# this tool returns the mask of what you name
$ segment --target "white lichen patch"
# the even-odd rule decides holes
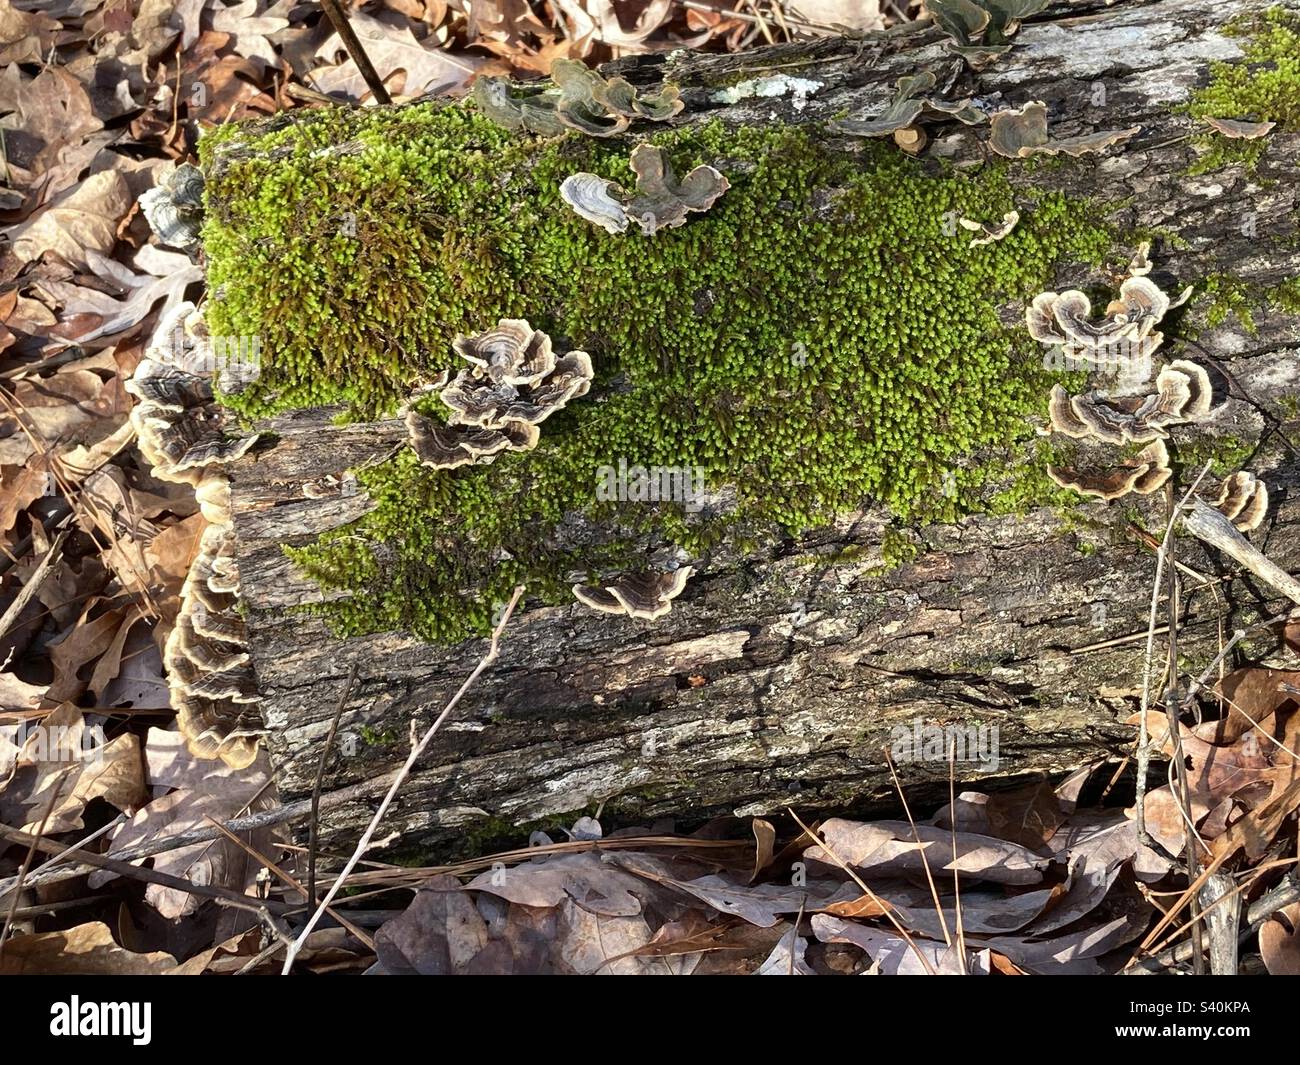
[[[776,75],[763,78],[750,79],[711,93],[712,102],[731,105],[750,98],[773,98],[791,95],[792,105],[796,111],[802,111],[806,106],[808,97],[814,94],[824,86],[824,82],[784,75]]]

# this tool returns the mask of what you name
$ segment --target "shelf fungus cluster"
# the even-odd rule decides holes
[[[585,172],[572,175],[561,182],[560,197],[581,217],[613,234],[625,233],[630,222],[637,223],[645,236],[652,236],[660,230],[678,227],[686,222],[688,213],[707,211],[729,187],[728,179],[713,167],[700,164],[679,180],[662,148],[642,143],[633,150],[629,163],[636,176],[635,193],[630,195],[613,181]]]
[[[1053,386],[1049,402],[1050,429],[1075,439],[1091,439],[1110,444],[1148,443],[1168,437],[1168,427],[1205,418],[1211,410],[1212,388],[1208,374],[1199,364],[1186,360],[1175,360],[1158,373],[1155,391],[1143,396],[1113,397],[1098,389],[1073,397],[1059,384]]]
[[[1164,340],[1155,329],[1169,309],[1190,298],[1190,288],[1173,301],[1150,277],[1149,244],[1143,243],[1133,258],[1117,299],[1110,302],[1102,319],[1094,320],[1090,299],[1082,291],[1046,292],[1037,296],[1026,310],[1026,323],[1031,336],[1042,344],[1061,348],[1083,366],[1118,374],[1127,368],[1130,383],[1142,388],[1141,394],[1114,395],[1100,389],[1073,396],[1060,384],[1054,385],[1049,396],[1047,433],[1056,433],[1084,443],[1088,452],[1100,445],[1125,448],[1130,454],[1101,454],[1085,464],[1069,466],[1048,465],[1048,475],[1060,486],[1110,501],[1130,493],[1149,494],[1164,485],[1172,474],[1166,440],[1170,426],[1203,420],[1212,410],[1212,386],[1204,367],[1187,360],[1174,360],[1162,369],[1150,388],[1150,356]],[[1141,380],[1131,380],[1136,368]],[[1137,357],[1122,362],[1126,353]]]
[[[575,584],[572,589],[575,598],[584,605],[598,612],[624,615],[645,620],[655,620],[670,612],[672,602],[684,589],[693,569],[689,565],[666,571],[652,571],[624,576],[609,585]]]
[[[197,246],[202,220],[202,199],[204,184],[202,172],[191,164],[164,167],[156,187],[146,190],[140,197],[140,207],[152,229],[162,244],[186,250]]]
[[[210,373],[212,362],[201,315],[192,304],[181,303],[161,321],[148,350],[124,388],[137,399],[130,416],[141,452],[159,479],[193,485],[207,527],[182,589],[180,609],[164,650],[171,701],[191,751],[199,757],[220,758],[237,768],[253,760],[261,731],[257,686],[247,651],[244,624],[238,610],[238,577],[233,554],[229,482],[225,467],[248,452],[256,442],[257,434],[231,432],[224,415],[214,401]]]
[[[1013,210],[1003,214],[1001,223],[991,224],[963,217],[959,219],[960,227],[980,235],[971,238],[969,246],[973,248],[996,243],[1009,235],[1020,221],[1019,211]]]
[[[452,344],[456,352],[472,365],[452,378],[446,372],[416,395],[436,392],[452,413],[449,424],[439,423],[408,404],[404,414],[410,445],[422,464],[437,470],[488,462],[504,451],[529,451],[539,443],[541,423],[572,400],[588,393],[594,375],[589,354],[575,350],[557,358],[550,337],[521,319],[501,319],[495,328],[473,336],[457,338]]]
[[[1152,493],[1163,486],[1172,474],[1167,446],[1163,440],[1156,440],[1133,455],[1116,457],[1104,456],[1089,465],[1071,466],[1048,465],[1048,474],[1057,485],[1110,501],[1132,493],[1144,495]]]
[[[1021,108],[996,112],[990,117],[991,133],[989,145],[994,152],[1007,158],[1026,158],[1037,155],[1054,156],[1061,153],[1074,157],[1124,143],[1141,131],[1140,125],[1121,130],[1101,131],[1068,138],[1054,139],[1049,136],[1046,103],[1032,100]]]
[[[872,119],[845,119],[831,123],[831,128],[844,134],[872,138],[892,137],[901,149],[913,154],[921,152],[928,139],[918,123],[925,116],[955,119],[966,125],[975,125],[985,121],[986,116],[969,100],[949,101],[927,95],[936,87],[936,77],[932,72],[926,71],[919,74],[900,78],[896,82],[896,94],[884,112]]]
[[[1169,311],[1182,305],[1191,296],[1191,287],[1186,288],[1175,298],[1171,298],[1150,278],[1149,245],[1143,242],[1130,264],[1129,275],[1121,284],[1119,296],[1108,304],[1100,321],[1094,321],[1091,301],[1083,291],[1045,292],[1035,297],[1026,312],[1026,322],[1031,336],[1042,344],[1060,348],[1065,356],[1095,369],[1115,369],[1117,359],[1135,355],[1148,359],[1162,344],[1164,335],[1154,329]]]
[[[1266,484],[1247,471],[1238,471],[1224,480],[1214,505],[1230,520],[1239,531],[1246,532],[1254,530],[1262,523],[1269,507],[1269,494]]]
[[[1010,39],[1019,29],[1020,21],[1045,9],[1049,0],[925,0],[925,10],[950,39],[948,46],[952,52],[963,57],[975,69],[981,68],[1011,49]]]
[[[577,60],[556,59],[551,66],[552,89],[535,89],[517,85],[503,77],[479,77],[474,84],[474,99],[480,110],[498,125],[513,131],[526,131],[552,137],[572,128],[592,137],[608,137],[623,133],[635,120],[666,121],[681,111],[684,105],[676,86],[666,85],[657,93],[641,94],[622,77],[606,78]]]
[[[163,651],[172,705],[190,751],[200,758],[219,758],[234,768],[246,767],[256,757],[258,741],[265,731],[259,707],[260,694],[247,649],[244,621],[239,612],[239,580],[234,555],[234,535],[230,526],[209,525],[204,531],[199,550],[182,588],[180,610]]]

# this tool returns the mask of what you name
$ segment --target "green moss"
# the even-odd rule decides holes
[[[626,146],[570,137],[548,142],[513,138],[464,107],[418,107],[327,112],[264,134],[252,153],[233,153],[222,130],[202,144],[215,204],[205,228],[214,334],[259,336],[268,359],[253,391],[227,401],[250,416],[313,403],[344,402],[360,417],[393,410],[414,381],[455,364],[449,341],[515,315],[594,355],[597,387],[544,424],[539,449],[448,473],[423,469],[408,450],[358,476],[377,507],[359,522],[288,554],[315,579],[358,594],[323,608],[344,633],[401,627],[445,641],[487,631],[494,607],[521,580],[546,601],[566,602],[573,577],[626,568],[651,539],[666,539],[699,556],[728,536],[734,543],[809,528],[868,501],[886,505],[904,520],[948,520],[977,509],[1014,510],[1061,494],[1040,472],[1015,462],[1053,380],[1034,343],[999,320],[999,310],[1052,284],[1058,264],[1102,259],[1111,242],[1093,207],[1047,192],[1013,192],[1003,169],[994,165],[973,176],[925,166],[873,143],[856,160],[824,148],[816,130],[692,128],[656,134],[680,173],[703,161],[725,169],[733,186],[709,212],[652,239],[607,234],[573,215],[557,198],[562,177],[584,169],[631,185]],[[703,520],[674,506],[595,502],[597,468],[620,460],[647,466],[703,467],[710,490],[735,485],[737,505],[724,516]],[[998,244],[971,249],[953,214],[995,219],[1015,205],[1023,215],[1017,230]],[[573,514],[596,522],[609,539],[568,552],[550,549],[548,533]]]
[[[1213,436],[1207,434],[1188,440],[1178,442],[1171,450],[1171,460],[1175,468],[1188,483],[1210,461],[1213,474],[1222,477],[1241,469],[1247,464],[1256,446],[1232,434]]]
[[[920,547],[905,531],[891,528],[886,530],[882,536],[881,549],[882,560],[886,569],[893,569],[915,559],[921,551]]]
[[[1288,314],[1300,315],[1300,278],[1292,278],[1273,287],[1265,292],[1265,297],[1270,306],[1274,307]]]
[[[1276,122],[1281,131],[1300,129],[1300,13],[1276,6],[1259,15],[1233,20],[1227,32],[1249,38],[1240,61],[1215,63],[1211,68],[1209,84],[1194,95],[1187,112],[1194,118],[1210,117]],[[1200,140],[1206,151],[1193,168],[1193,173],[1209,172],[1230,164],[1241,164],[1254,169],[1267,150],[1268,139],[1234,140],[1212,132]]]
[[[1220,326],[1230,315],[1234,315],[1251,336],[1257,335],[1257,327],[1254,316],[1254,308],[1260,303],[1260,295],[1257,290],[1245,282],[1227,275],[1211,275],[1198,283],[1195,294],[1196,304],[1204,308],[1206,326],[1213,328]]]

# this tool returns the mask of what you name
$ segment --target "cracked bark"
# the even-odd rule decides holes
[[[892,728],[920,722],[994,725],[1000,730],[998,779],[1061,771],[1124,751],[1133,734],[1124,724],[1138,689],[1154,555],[1133,533],[1127,505],[1088,504],[1065,516],[1046,511],[915,529],[916,559],[881,573],[880,544],[888,516],[870,511],[748,557],[718,557],[696,576],[669,616],[653,624],[587,613],[576,606],[528,609],[511,622],[498,666],[473,690],[406,786],[389,820],[405,846],[438,848],[482,827],[551,819],[603,800],[630,817],[831,809],[888,800],[893,791],[882,755]],[[650,84],[665,76],[683,85],[687,122],[714,117],[734,123],[808,122],[881,108],[899,75],[932,68],[951,96],[974,93],[993,106],[1046,100],[1057,136],[1140,124],[1143,132],[1121,151],[1015,175],[1018,185],[1105,196],[1116,226],[1175,234],[1157,247],[1157,277],[1181,283],[1220,273],[1263,288],[1300,274],[1293,175],[1300,153],[1300,134],[1274,134],[1266,161],[1254,175],[1231,169],[1189,179],[1195,124],[1177,108],[1207,78],[1210,61],[1239,58],[1242,42],[1221,32],[1226,21],[1266,3],[1162,0],[1153,3],[1059,4],[1020,31],[1013,51],[979,76],[961,68],[929,27],[724,56],[639,57],[616,64],[629,79]],[[431,647],[399,632],[341,641],[288,608],[320,600],[321,591],[295,573],[280,551],[364,513],[361,494],[308,499],[303,486],[385,455],[403,441],[398,422],[335,427],[327,410],[276,418],[277,446],[235,468],[233,488],[242,585],[281,790],[291,798],[310,792],[323,737],[354,661],[360,672],[339,727],[348,754],[332,756],[327,789],[374,778],[404,759],[410,719],[423,728],[480,658],[483,643]],[[1296,319],[1263,309],[1253,335],[1233,318],[1212,329],[1193,306],[1181,332],[1200,327],[1194,347],[1166,346],[1210,366],[1223,407],[1200,434],[1231,435],[1257,445],[1247,466],[1268,480],[1276,505],[1255,541],[1288,572],[1300,569],[1295,489],[1300,469],[1286,434],[1297,429]],[[1210,659],[1221,633],[1280,606],[1274,595],[1189,541],[1179,545],[1178,560],[1212,579],[1186,597],[1178,646],[1191,663]],[[822,84],[802,101],[786,96],[716,104],[711,87],[737,75],[793,74]],[[928,154],[979,166],[987,128],[936,127]],[[323,818],[322,847],[337,850],[365,824],[372,806],[360,800]],[[921,762],[898,766],[917,801],[946,793],[946,766]],[[1098,277],[1065,268],[1059,285],[1098,283]],[[1140,504],[1149,529],[1163,526],[1159,502]],[[959,776],[968,785],[981,775],[966,763]]]

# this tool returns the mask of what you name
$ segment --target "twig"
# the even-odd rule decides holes
[[[1300,879],[1294,872],[1278,885],[1246,909],[1247,926],[1239,936],[1239,943],[1246,941],[1277,911],[1300,900]],[[1164,971],[1171,966],[1188,960],[1192,955],[1194,948],[1190,941],[1185,941],[1146,958],[1136,959],[1121,971],[1120,975],[1149,975]]]
[[[129,863],[170,851],[197,844],[210,842],[222,836],[217,829],[208,826],[150,840],[112,855],[115,860]],[[224,827],[231,832],[245,832],[297,820],[310,815],[311,800],[303,800],[223,822]],[[395,770],[390,773],[351,785],[323,795],[321,801],[322,808],[329,809],[368,798],[382,790],[397,775]],[[47,870],[45,865],[28,879],[29,886],[73,879],[88,871],[84,853],[75,847],[61,853],[61,857],[74,853],[83,861],[83,866]],[[14,878],[0,882],[0,894],[5,894],[13,886]]]
[[[1190,511],[1182,515],[1182,526],[1202,541],[1226,554],[1240,565],[1296,604],[1300,605],[1300,582],[1276,565],[1242,535],[1223,513],[1198,498],[1192,504]]]
[[[1149,612],[1148,629],[1144,660],[1136,775],[1136,833],[1140,844],[1153,848],[1157,845],[1145,828],[1144,806],[1149,768],[1150,754],[1147,714],[1150,706],[1150,686],[1154,657],[1154,641],[1161,583],[1178,514],[1209,471],[1212,464],[1207,462],[1192,485],[1184,495],[1178,506],[1172,509],[1157,555],[1156,575],[1154,579]]]
[[[210,816],[206,818],[223,836],[281,879],[295,891],[302,895],[306,902],[309,898],[307,892],[300,882],[268,857],[246,842],[227,830]],[[375,949],[373,939],[366,933],[358,928],[332,908],[328,912],[340,925],[363,942],[371,949]]]
[[[435,734],[482,672],[498,658],[501,635],[525,589],[522,584],[515,588],[493,633],[486,653],[472,672],[417,743],[413,744],[409,755],[393,781],[348,861],[288,951],[282,970],[282,975],[288,975],[299,950],[337,893],[369,847],[378,826],[400,787]]]
[[[39,564],[0,619],[0,638],[6,635],[45,581],[65,541],[72,531],[69,527],[60,531]]]
[[[1176,538],[1168,537],[1167,550],[1169,558],[1167,604],[1169,629],[1168,648],[1168,684],[1164,700],[1173,755],[1171,762],[1171,776],[1176,777],[1177,787],[1170,790],[1183,813],[1185,848],[1189,884],[1195,877],[1197,860],[1195,827],[1191,815],[1190,789],[1181,740],[1178,655],[1179,595],[1178,573],[1174,563]],[[1189,905],[1192,922],[1193,964],[1195,975],[1203,975],[1205,966],[1199,901],[1193,897]],[[1166,488],[1169,529],[1173,528],[1177,514],[1171,486]]]
[[[344,707],[351,695],[360,663],[354,661],[339,699],[322,751],[312,791],[308,851],[308,874],[306,902],[313,907],[317,905],[316,882],[316,870],[320,798],[323,779],[327,763]]]
[[[787,812],[806,835],[811,839],[855,882],[858,887],[872,902],[876,904],[916,956],[928,975],[937,975],[932,965],[894,914],[892,905],[878,897],[859,875],[839,856],[829,842],[817,836],[798,816],[791,808],[787,807]]]
[[[926,848],[921,838],[899,779],[889,750],[886,746],[883,750],[884,757],[897,793],[913,834],[922,863],[934,907],[942,930],[945,943],[949,948],[953,948],[953,941],[942,906],[926,853]],[[955,882],[958,863],[955,831],[952,838],[952,863],[954,871]],[[964,969],[965,958],[962,954],[962,964]],[[955,742],[951,748],[955,753]],[[955,818],[955,807],[953,813]]]
[[[1237,629],[1218,654],[1210,663],[1199,677],[1190,682],[1188,690],[1189,697],[1203,689],[1214,671],[1228,656],[1238,643],[1252,632],[1273,627],[1289,620],[1296,611],[1290,610],[1286,612],[1256,623],[1246,628]]]
[[[261,902],[224,887],[200,884],[124,861],[85,851],[77,851],[78,859],[85,864],[130,878],[141,880],[220,902],[259,914],[268,911],[279,913],[294,912],[302,907],[268,900]],[[32,845],[34,840],[36,848],[44,853],[61,854],[65,849],[62,845],[0,824],[0,839],[19,845]]]
[[[367,55],[338,0],[320,0],[321,6],[335,30],[339,35],[348,53],[372,92],[377,103],[387,105],[392,103],[391,98]]]
[[[3,955],[6,940],[10,934],[20,903],[23,881],[38,850],[38,845],[42,842],[49,820],[52,815],[62,790],[63,784],[73,767],[69,766],[56,779],[36,834],[32,839],[19,871],[11,905],[3,926],[0,930],[0,956]]]

